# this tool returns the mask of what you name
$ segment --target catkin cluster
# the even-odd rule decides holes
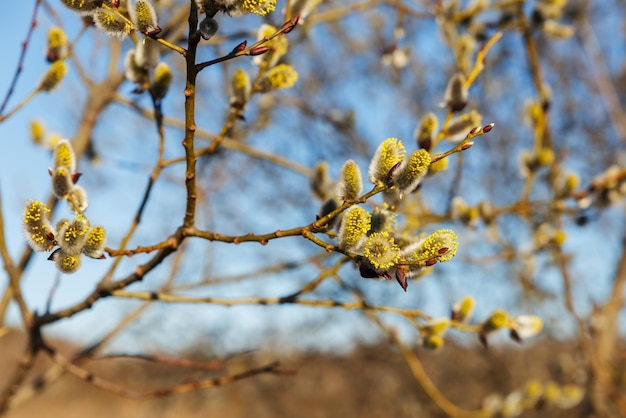
[[[396,279],[405,291],[408,285],[407,279],[421,275],[427,267],[449,260],[455,255],[458,245],[457,236],[452,230],[442,229],[428,235],[408,239],[404,237],[400,238],[397,229],[396,215],[393,205],[386,203],[370,212],[358,204],[363,190],[363,184],[361,172],[356,162],[348,159],[343,165],[336,183],[334,193],[322,206],[321,217],[331,214],[339,206],[339,202],[352,203],[340,218],[337,236],[337,244],[339,249],[357,261],[361,275],[366,278],[375,278]],[[416,190],[425,176],[431,163],[431,155],[424,149],[420,149],[407,156],[402,142],[395,138],[388,138],[378,148],[369,166],[368,179],[377,187],[387,191],[394,201]],[[325,176],[326,170],[319,169],[320,180],[312,182],[320,191],[328,181],[320,179]],[[332,227],[338,221],[334,218],[327,224]]]
[[[44,202],[34,200],[27,202],[23,217],[24,233],[27,241],[33,250],[43,252],[53,251],[49,259],[55,261],[57,268],[64,273],[72,273],[77,271],[81,264],[83,255],[93,258],[100,259],[105,258],[104,254],[106,235],[104,227],[99,225],[91,226],[90,222],[84,213],[88,206],[88,200],[86,190],[76,184],[81,174],[76,171],[76,160],[74,151],[69,140],[63,139],[56,143],[53,154],[53,167],[49,169],[53,192],[58,199],[67,200],[70,209],[75,215],[73,220],[63,218],[53,225],[50,220],[49,215],[51,211]]]

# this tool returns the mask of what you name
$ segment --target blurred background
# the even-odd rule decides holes
[[[68,358],[96,346],[85,358],[85,368],[118,384],[147,391],[241,371],[279,360],[287,375],[254,377],[228,386],[139,402],[126,400],[71,377],[55,376],[58,386],[47,383],[56,362],[42,358],[16,396],[8,416],[35,416],[57,409],[67,417],[115,407],[119,416],[211,413],[232,416],[478,416],[623,416],[626,412],[623,333],[626,262],[624,243],[626,44],[626,9],[623,1],[542,0],[440,1],[367,0],[357,1],[277,1],[276,10],[264,16],[217,14],[218,34],[199,45],[196,63],[226,55],[244,39],[251,46],[262,23],[278,27],[300,7],[301,22],[287,35],[288,51],[278,60],[295,68],[299,79],[292,88],[251,95],[237,118],[231,85],[235,71],[242,68],[252,80],[263,75],[259,57],[240,57],[203,69],[197,77],[196,149],[206,148],[218,135],[225,137],[217,151],[197,158],[197,228],[225,235],[265,234],[311,224],[332,191],[343,162],[353,158],[361,168],[368,192],[367,168],[379,144],[391,136],[401,139],[409,153],[424,147],[434,156],[455,147],[451,126],[465,116],[472,121],[462,129],[496,123],[492,132],[476,138],[471,149],[446,158],[447,166],[431,171],[418,190],[396,203],[398,236],[413,237],[450,227],[459,237],[456,257],[426,270],[403,291],[394,280],[363,280],[354,263],[299,236],[237,244],[191,238],[141,281],[125,289],[132,294],[100,299],[92,308],[44,327],[43,336]],[[59,138],[71,138],[79,157],[80,184],[89,194],[88,218],[107,229],[107,247],[118,250],[131,229],[160,152],[150,94],[124,78],[126,57],[134,42],[108,37],[61,1],[47,0],[0,6],[5,59],[0,67],[0,98],[9,92],[19,63],[18,78],[0,117],[0,186],[5,247],[20,271],[22,296],[32,313],[55,312],[83,301],[109,271],[119,281],[152,258],[154,252],[86,261],[77,273],[62,276],[44,253],[29,253],[21,227],[25,201],[50,198],[51,145]],[[186,199],[184,151],[185,59],[159,44],[160,61],[170,66],[174,80],[162,102],[165,162],[126,249],[160,244],[183,223]],[[18,306],[11,301],[4,273],[0,346],[3,389],[17,363],[26,338]],[[61,27],[69,39],[68,73],[55,91],[38,93],[14,114],[6,115],[35,89],[50,65],[46,60],[48,36],[51,27]],[[519,344],[505,330],[488,334],[488,350],[478,340],[491,314],[502,308],[511,318],[536,314],[543,322],[542,332]],[[189,1],[154,0],[163,39],[187,47]],[[431,318],[448,318],[455,303],[467,295],[476,302],[469,325],[456,324],[444,334],[444,346],[434,351],[423,342]],[[462,110],[450,111],[443,93],[455,73],[472,76],[482,47],[494,39]],[[439,122],[432,145],[417,140],[420,124],[431,111]],[[196,303],[171,303],[134,297],[143,291],[193,298]],[[295,304],[272,299],[295,294],[315,282]],[[52,220],[70,216],[64,201],[57,203]],[[163,359],[191,359],[197,363],[184,369]],[[124,354],[155,356],[158,361],[117,358]],[[383,204],[380,194],[363,206],[370,210]],[[318,234],[325,242],[336,243],[332,234]],[[34,12],[37,22],[25,45]],[[370,312],[365,306],[387,307]]]

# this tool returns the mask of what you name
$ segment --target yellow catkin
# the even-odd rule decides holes
[[[400,260],[400,253],[399,248],[392,237],[385,231],[371,234],[368,238],[363,250],[363,254],[374,267],[378,269],[385,269],[393,266]]]
[[[338,237],[340,247],[349,249],[356,246],[370,229],[371,219],[371,215],[361,207],[357,206],[352,206],[344,215]]]
[[[241,5],[242,8],[250,13],[253,13],[258,15],[263,16],[275,10],[275,6],[276,0],[244,0]]]
[[[67,66],[65,62],[60,60],[57,60],[51,64],[47,72],[42,79],[39,86],[40,91],[50,92],[57,87],[64,77],[67,71]]]
[[[298,78],[298,74],[293,67],[287,64],[280,64],[268,71],[266,76],[269,83],[272,89],[277,90],[292,87],[297,82]]]
[[[388,138],[379,146],[370,164],[368,172],[370,181],[375,184],[381,183],[386,184],[389,180],[389,174],[392,168],[402,161],[405,154],[405,150],[404,146],[400,140],[396,138]]]

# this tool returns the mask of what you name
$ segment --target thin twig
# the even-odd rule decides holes
[[[36,0],[34,6],[30,25],[25,39],[22,44],[22,48],[16,70],[6,95],[0,107],[0,117],[4,116],[3,115],[9,100],[13,93],[20,75],[23,69],[23,65],[27,49],[30,44],[30,40],[37,24],[37,16],[38,10],[43,0]]]

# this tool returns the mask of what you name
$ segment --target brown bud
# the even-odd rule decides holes
[[[485,133],[487,133],[491,131],[495,125],[495,123],[490,123],[482,128],[482,132]]]
[[[250,51],[250,55],[253,56],[261,55],[269,51],[270,49],[269,47],[265,46],[261,46],[253,48]]]
[[[246,49],[247,45],[247,41],[243,41],[234,48],[231,53],[234,54],[238,53]]]
[[[284,34],[286,34],[290,32],[294,29],[297,24],[299,20],[300,15],[296,15],[282,25],[281,30]]]
[[[462,145],[461,150],[464,151],[472,147],[474,143],[474,142],[469,141],[471,142],[468,142]]]
[[[396,270],[395,276],[397,281],[405,292],[407,291],[408,286],[408,282],[406,277],[406,273],[403,267],[398,267]]]

